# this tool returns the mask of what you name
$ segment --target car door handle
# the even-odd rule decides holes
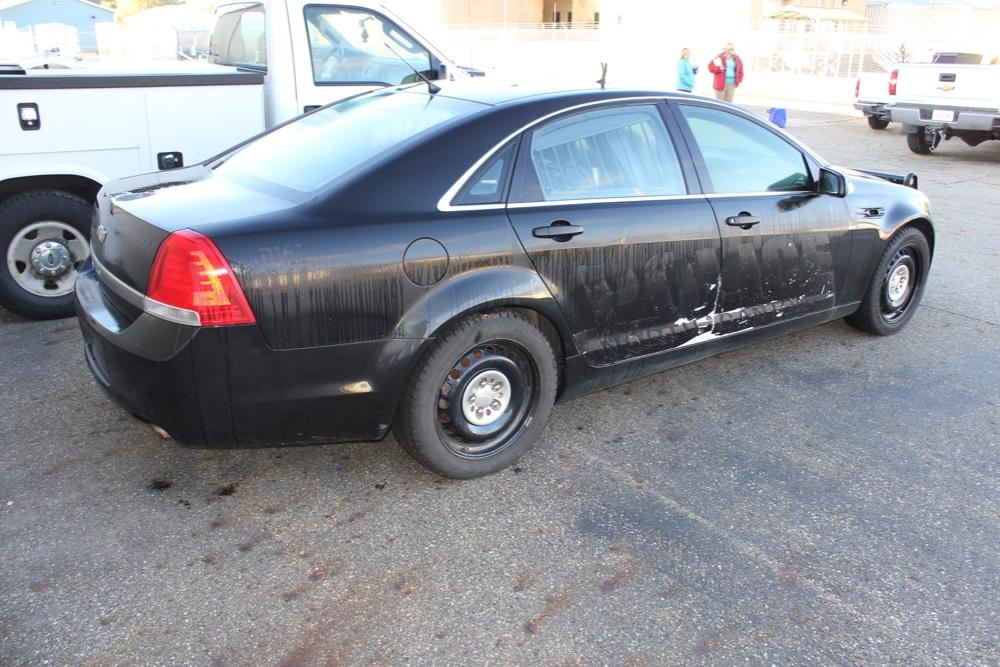
[[[726,218],[726,224],[730,226],[735,226],[747,230],[761,221],[759,217],[751,215],[747,212],[742,212],[736,216],[731,216]]]
[[[537,238],[549,238],[560,242],[569,241],[572,237],[583,233],[584,229],[579,226],[573,225],[566,221],[562,220],[557,220],[547,226],[534,228],[531,233]]]

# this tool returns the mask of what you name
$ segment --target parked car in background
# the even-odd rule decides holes
[[[79,268],[87,258],[91,211],[99,188],[115,178],[198,163],[266,129],[328,103],[380,87],[426,78],[434,79],[461,78],[477,74],[456,65],[380,4],[362,0],[339,4],[286,0],[274,3],[246,2],[221,6],[212,39],[212,64],[173,64],[170,69],[110,70],[54,70],[0,67],[0,108],[8,109],[0,123],[0,305],[33,319],[72,315],[72,291]]]
[[[602,89],[558,91],[444,82],[374,92],[321,109],[195,167],[115,181],[101,191],[90,260],[82,267],[75,294],[88,365],[97,381],[122,407],[185,443],[230,447],[379,439],[392,427],[401,445],[421,463],[442,474],[465,479],[497,471],[523,455],[539,437],[554,402],[840,317],[879,336],[899,331],[914,314],[930,268],[934,239],[928,200],[908,178],[837,169],[770,124],[732,105],[680,93]]]
[[[956,137],[973,147],[985,141],[1000,139],[1000,57],[990,57],[977,54],[956,54],[955,58],[924,65],[902,64],[893,74],[896,83],[891,91],[894,97],[890,111],[891,120],[902,124],[907,135],[908,146],[914,153],[925,154],[933,153],[942,141]],[[980,64],[963,64],[972,60],[972,56],[978,57]]]

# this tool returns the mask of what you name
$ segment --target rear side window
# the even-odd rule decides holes
[[[811,181],[804,157],[800,151],[776,134],[754,122],[727,111],[691,105],[679,105],[693,134],[716,193],[748,193],[810,190]]]
[[[521,202],[616,198],[686,194],[686,187],[678,158],[656,105],[637,105],[585,112],[558,119],[531,133],[527,154],[519,160],[516,192],[510,200]]]
[[[481,109],[483,105],[466,100],[416,93],[382,90],[347,100],[304,116],[262,136],[227,156],[215,167],[218,174],[267,182],[300,193],[309,193],[315,191],[388,151],[438,126]]]
[[[361,82],[397,85],[418,81],[415,71],[429,78],[437,78],[429,52],[404,33],[395,24],[378,14],[359,8],[324,5],[306,6],[304,12],[315,84],[357,83]]]
[[[458,194],[453,203],[459,205],[493,204],[502,202],[504,193],[515,151],[515,143],[511,143],[501,150],[478,170]]]
[[[210,61],[218,64],[245,67],[260,70],[267,69],[265,19],[263,5],[256,4],[234,11],[230,11],[219,15],[213,34],[210,49]]]

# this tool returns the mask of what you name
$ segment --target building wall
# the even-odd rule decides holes
[[[472,24],[514,24],[539,23],[543,21],[542,10],[543,0],[441,0],[439,14],[444,22],[449,25]]]
[[[542,14],[544,23],[555,22],[556,11],[559,13],[559,23],[569,23],[569,13],[572,13],[572,23],[576,24],[594,22],[595,14],[600,12],[601,0],[542,0]]]
[[[97,43],[95,23],[114,21],[114,11],[70,0],[33,0],[0,11],[0,20],[14,23],[20,30],[32,25],[58,23],[77,28],[81,50],[97,52]]]

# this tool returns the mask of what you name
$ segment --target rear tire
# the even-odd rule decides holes
[[[882,119],[872,116],[867,116],[867,122],[869,127],[874,130],[883,130],[887,128],[890,121]]]
[[[422,465],[444,476],[463,479],[478,477],[502,470],[516,461],[532,447],[544,428],[556,396],[558,373],[553,345],[548,336],[525,317],[509,310],[464,318],[431,344],[416,365],[403,390],[393,430],[402,447]]]
[[[13,196],[0,203],[0,304],[16,314],[33,319],[49,319],[67,317],[73,314],[73,288],[78,270],[89,255],[89,235],[93,207],[84,198],[62,191],[52,190],[27,192]]]
[[[932,154],[938,147],[940,143],[940,136],[936,133],[932,133],[930,138],[925,130],[921,129],[914,133],[907,134],[907,143],[910,150],[915,153],[925,155]]]
[[[890,335],[899,331],[910,319],[918,306],[926,281],[931,255],[929,245],[923,233],[913,227],[905,228],[894,236],[887,246],[879,260],[858,310],[845,318],[846,322],[857,329],[877,335]]]

